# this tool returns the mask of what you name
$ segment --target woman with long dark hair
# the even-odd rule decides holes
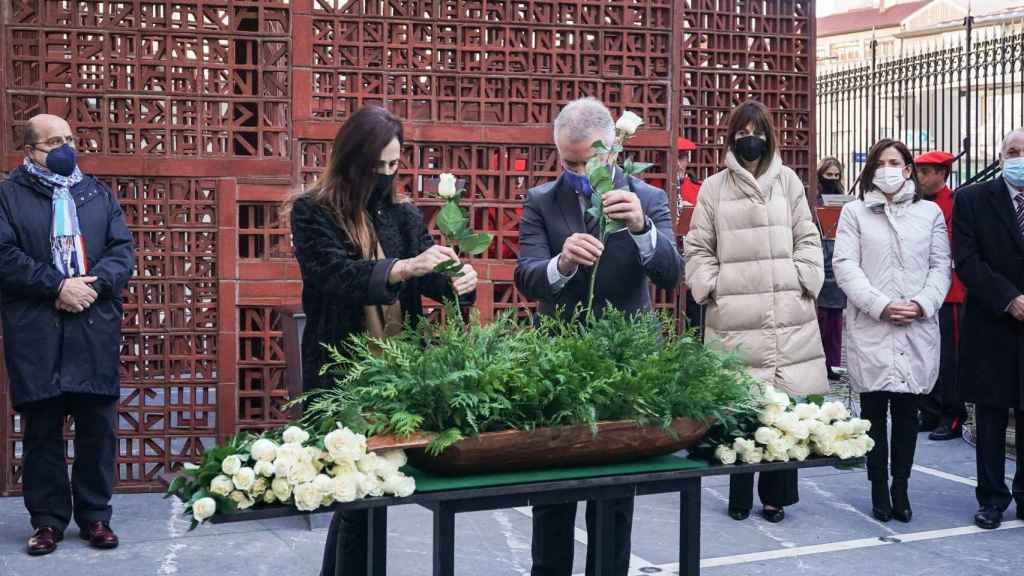
[[[827,392],[825,365],[814,300],[822,286],[824,276],[820,236],[809,207],[802,182],[792,170],[782,164],[771,115],[764,105],[750,100],[734,110],[728,122],[726,168],[704,181],[685,242],[686,280],[697,302],[707,306],[705,341],[710,345],[739,355],[756,379],[796,397]],[[779,523],[784,517],[784,507],[798,502],[797,475],[794,470],[761,473],[758,488],[765,520]],[[738,521],[748,517],[753,504],[753,474],[738,474],[730,476],[729,515]]]
[[[302,340],[303,389],[331,386],[329,378],[318,374],[328,359],[323,344],[340,345],[352,334],[365,333],[384,339],[397,333],[405,323],[423,317],[421,299],[424,295],[440,302],[474,292],[478,275],[468,263],[462,267],[463,276],[453,279],[433,272],[436,265],[459,257],[451,248],[435,245],[417,206],[399,196],[393,184],[399,167],[403,137],[401,122],[381,107],[368,106],[354,113],[337,132],[327,167],[312,186],[289,199],[284,211],[290,215],[295,253],[303,280],[302,305],[307,318]],[[366,574],[366,550],[367,512],[361,511],[335,513],[328,534],[322,568],[322,575]]]
[[[943,212],[934,202],[919,202],[921,196],[914,177],[913,157],[904,143],[884,138],[871,148],[861,178],[859,200],[844,205],[838,227],[834,264],[836,279],[851,303],[846,312],[847,334],[847,363],[853,390],[860,393],[861,416],[871,422],[870,434],[876,445],[867,455],[867,472],[872,485],[873,516],[883,522],[892,518],[908,523],[912,516],[907,484],[912,469],[918,429],[917,408],[920,399],[932,389],[939,373],[940,339],[937,311],[941,307],[950,284],[950,249]],[[892,424],[891,445],[886,425],[890,412]],[[889,487],[890,467],[893,483]]]

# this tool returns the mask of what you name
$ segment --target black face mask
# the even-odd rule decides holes
[[[842,194],[842,192],[838,180],[826,179],[819,179],[819,183],[820,193],[833,195]]]
[[[757,136],[752,135],[740,138],[735,141],[733,148],[734,153],[747,162],[753,162],[761,159],[767,151],[767,143],[764,139]]]
[[[389,196],[393,186],[393,183],[397,175],[397,171],[390,175],[378,173],[377,172],[373,190],[371,194],[371,203],[378,201]]]

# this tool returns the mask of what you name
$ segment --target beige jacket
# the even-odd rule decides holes
[[[697,303],[707,304],[706,343],[724,351],[734,352],[745,361],[754,377],[794,395],[821,394],[827,391],[827,375],[814,301],[825,280],[820,235],[813,221],[800,179],[775,156],[766,173],[757,179],[739,164],[730,151],[725,159],[728,168],[708,178],[703,184],[684,245],[686,281]]]

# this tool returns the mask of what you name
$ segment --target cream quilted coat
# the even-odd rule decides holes
[[[827,391],[826,367],[817,320],[815,299],[825,280],[819,231],[814,225],[801,180],[775,156],[766,173],[756,179],[728,152],[726,159],[727,168],[707,179],[702,186],[689,231],[685,239],[686,281],[696,301],[707,305],[705,336],[707,344],[740,355],[756,378],[794,395],[820,394]]]

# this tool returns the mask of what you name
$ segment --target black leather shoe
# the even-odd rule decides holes
[[[926,416],[920,415],[918,420],[919,426],[919,431],[923,432],[927,432],[932,431],[939,427],[939,422],[935,419],[931,417]]]
[[[761,512],[762,517],[767,521],[773,523],[778,523],[782,521],[785,517],[785,513],[783,508],[773,509],[763,508]]]
[[[929,434],[928,439],[935,441],[943,441],[957,439],[962,437],[962,425],[959,418],[954,418],[951,422],[942,424]]]
[[[745,520],[749,517],[750,513],[750,509],[734,509],[730,508],[728,511],[728,515],[733,519],[737,521],[741,521]]]
[[[887,522],[891,520],[893,516],[892,505],[890,499],[890,493],[888,483],[886,480],[872,482],[872,515],[881,522]]]
[[[907,490],[908,490],[907,481],[905,480],[894,479],[891,488],[892,517],[901,522],[908,523],[912,520],[912,511]]]
[[[975,524],[980,528],[988,530],[995,529],[1000,527],[1003,513],[998,508],[990,507],[986,507],[979,510],[974,517]]]

